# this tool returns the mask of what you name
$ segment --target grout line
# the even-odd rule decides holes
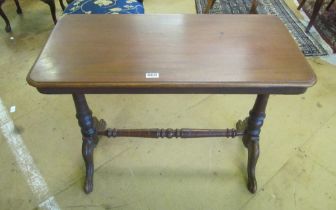
[[[336,173],[332,171],[328,168],[316,160],[315,160],[313,156],[309,157],[312,161],[314,163],[323,169],[328,173],[333,176],[336,177]]]
[[[54,197],[50,195],[47,184],[34,162],[33,159],[23,141],[21,135],[15,132],[15,127],[13,122],[6,110],[6,108],[3,104],[0,97],[0,130],[11,150],[21,171],[26,179],[26,181],[30,187],[39,204],[39,208],[49,210],[60,210],[60,208],[56,201]]]
[[[319,128],[315,130],[317,131],[312,132],[312,135],[307,138],[307,140],[302,143],[299,147],[301,147],[305,145],[315,136],[316,136],[317,132],[327,125],[327,123],[328,123],[336,116],[336,112],[334,112],[334,113],[330,115],[329,119],[326,120],[322,125],[318,127]]]
[[[198,106],[204,102],[206,102],[209,98],[213,96],[214,95],[210,95],[206,96],[197,102],[187,107],[186,110],[190,110]]]

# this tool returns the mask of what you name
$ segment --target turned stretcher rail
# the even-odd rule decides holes
[[[98,135],[101,135],[109,137],[132,137],[155,138],[191,138],[214,137],[230,137],[243,136],[244,132],[237,131],[236,129],[191,129],[187,128],[179,129],[157,129],[159,128],[151,129],[113,129],[109,128],[102,131],[97,131]]]

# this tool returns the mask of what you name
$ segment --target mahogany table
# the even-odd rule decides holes
[[[259,153],[259,136],[265,116],[266,105],[270,94],[302,94],[317,81],[314,73],[285,27],[277,17],[264,15],[253,16],[247,15],[83,15],[67,15],[59,21],[41,53],[27,77],[28,83],[36,88],[39,92],[47,94],[72,94],[76,110],[76,114],[83,138],[82,153],[86,167],[85,192],[90,193],[93,188],[93,151],[99,136],[116,137],[120,136],[127,137],[169,138],[228,137],[242,136],[243,142],[248,151],[248,161],[247,166],[249,191],[253,193],[258,189],[255,174],[255,169]],[[108,94],[226,94],[257,94],[256,102],[244,122],[239,120],[235,129],[106,129],[105,120],[98,120],[93,116],[85,98],[85,94]]]

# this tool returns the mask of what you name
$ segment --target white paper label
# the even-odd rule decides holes
[[[151,72],[150,73],[146,73],[146,78],[159,78],[159,73],[155,73]]]

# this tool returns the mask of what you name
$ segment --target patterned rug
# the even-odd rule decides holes
[[[269,14],[278,16],[281,20],[286,26],[290,32],[305,56],[318,56],[327,55],[327,52],[318,41],[309,34],[305,33],[305,27],[296,17],[291,10],[286,4],[283,0],[259,0],[259,4],[257,10],[259,14]],[[216,0],[216,2],[210,13],[214,13],[217,14],[221,13],[228,14],[248,14],[251,7],[251,0]],[[196,0],[196,5],[197,13],[202,14],[207,4],[207,0]]]
[[[323,39],[330,45],[334,52],[335,54],[336,52],[336,3],[335,1],[329,10],[330,11],[326,11],[327,4],[328,5],[331,1],[329,0],[324,0],[324,4],[320,10],[320,14],[317,17],[314,23],[314,25],[316,29],[320,34]],[[308,17],[312,17],[311,16],[315,2],[315,0],[307,0],[304,5],[303,7],[303,11],[307,14]]]

